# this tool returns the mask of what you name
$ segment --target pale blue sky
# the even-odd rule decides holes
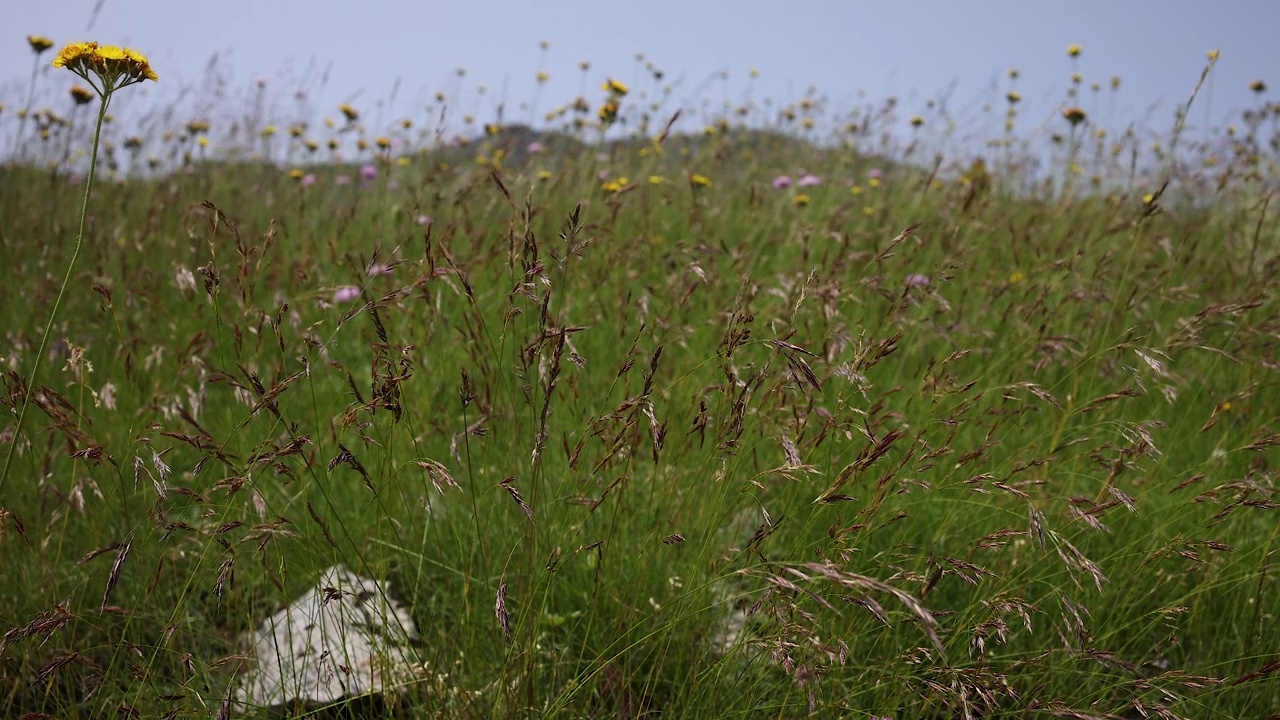
[[[172,105],[182,91],[190,92],[175,106],[176,121],[217,114],[200,82],[213,55],[242,105],[255,79],[264,78],[279,107],[294,108],[289,99],[301,84],[321,115],[335,116],[334,106],[346,99],[362,109],[371,131],[377,132],[377,102],[387,100],[397,79],[401,85],[394,104],[381,114],[386,125],[404,116],[423,120],[421,108],[438,90],[462,90],[465,99],[456,113],[473,112],[482,123],[505,98],[508,120],[527,120],[534,114],[517,107],[536,98],[535,73],[541,68],[552,75],[536,107],[539,114],[578,95],[584,81],[577,62],[589,60],[587,95],[594,103],[606,76],[644,86],[636,54],[642,53],[676,83],[675,99],[741,100],[747,91],[749,68],[760,70],[750,95],[782,104],[798,100],[809,85],[816,85],[839,110],[854,106],[862,89],[870,102],[898,95],[904,116],[923,110],[926,98],[942,96],[954,82],[949,108],[964,122],[977,122],[984,100],[1000,109],[1009,67],[1019,67],[1026,124],[1053,122],[1073,70],[1065,49],[1072,42],[1084,46],[1077,65],[1085,80],[1085,107],[1089,107],[1088,83],[1122,77],[1122,90],[1107,112],[1115,128],[1130,121],[1164,127],[1195,84],[1210,49],[1222,50],[1211,84],[1190,115],[1196,125],[1257,104],[1247,84],[1259,78],[1280,89],[1280,3],[1267,0],[1164,0],[1160,2],[999,0],[995,1],[768,2],[764,0],[611,2],[571,0],[556,2],[363,2],[320,0],[106,0],[90,27],[96,0],[12,1],[0,5],[0,26],[11,34],[0,39],[0,101],[13,108],[23,105],[32,61],[25,34],[45,34],[59,44],[81,39],[128,45],[148,54],[162,81],[128,103]],[[45,103],[62,101],[75,77],[62,70],[43,77]],[[328,81],[320,93],[318,78],[328,68]],[[461,82],[453,74],[458,66],[468,70]],[[473,92],[481,83],[489,89],[483,98]]]

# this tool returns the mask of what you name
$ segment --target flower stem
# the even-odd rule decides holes
[[[46,350],[49,338],[65,293],[74,272],[75,265],[83,245],[87,218],[87,212],[95,177],[97,155],[102,127],[111,93],[107,93],[102,96],[93,139],[93,144],[83,200],[77,239],[61,287],[53,305],[35,356],[34,362],[24,395],[22,404],[0,476],[0,494],[7,483],[13,459],[20,441],[22,431],[33,393],[38,386],[38,375]]]

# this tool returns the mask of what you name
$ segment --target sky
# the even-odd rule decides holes
[[[583,93],[595,104],[603,95],[598,85],[610,76],[636,87],[649,87],[644,61],[663,71],[673,99],[686,108],[684,130],[700,129],[698,104],[771,100],[776,107],[797,101],[814,85],[836,111],[897,97],[902,115],[925,114],[928,99],[942,99],[961,124],[999,124],[1010,68],[1018,68],[1023,117],[1046,128],[1059,121],[1073,69],[1085,77],[1081,104],[1092,111],[1104,107],[1110,124],[1165,127],[1196,84],[1211,48],[1221,57],[1189,116],[1192,124],[1205,127],[1273,97],[1280,86],[1280,3],[1267,0],[1170,0],[1155,1],[915,0],[778,2],[762,0],[648,0],[644,2],[473,0],[468,2],[312,0],[61,0],[54,2],[7,1],[0,8],[0,99],[9,109],[24,106],[33,60],[25,34],[47,35],[57,45],[41,58],[37,107],[63,102],[75,76],[47,66],[58,46],[82,39],[129,46],[148,55],[161,81],[123,102],[168,107],[177,120],[210,119],[229,107],[241,113],[259,79],[278,110],[303,113],[293,94],[302,90],[309,111],[335,117],[337,103],[348,102],[360,109],[373,134],[403,117],[423,119],[425,106],[439,90],[456,99],[456,114],[473,113],[479,122],[492,121],[501,103],[508,122],[538,120],[546,111]],[[1248,87],[1258,78],[1275,87],[1259,98]],[[1096,80],[1109,100],[1095,102],[1087,87]],[[1121,77],[1121,89],[1112,99],[1108,93],[1111,76]],[[1065,49],[1072,43],[1084,49],[1073,65]],[[551,76],[541,87],[535,78],[539,70]],[[997,109],[984,121],[983,104]]]

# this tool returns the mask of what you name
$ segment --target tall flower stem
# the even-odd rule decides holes
[[[33,394],[38,386],[38,376],[45,354],[47,346],[61,303],[74,272],[77,260],[83,245],[87,219],[87,212],[95,178],[96,164],[102,127],[110,98],[110,92],[102,95],[93,138],[93,143],[76,242],[60,289],[56,297],[38,347],[16,424],[0,476],[0,494],[7,483],[11,467],[20,439]]]

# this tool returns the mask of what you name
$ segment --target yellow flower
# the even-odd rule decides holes
[[[406,156],[401,157],[397,158],[397,165],[401,167],[405,167],[409,166],[411,162],[410,158]]]
[[[1063,111],[1062,116],[1073,126],[1078,125],[1086,119],[1086,114],[1084,110],[1078,107],[1071,107]]]
[[[359,112],[352,106],[346,103],[340,104],[338,109],[342,112],[348,123],[355,122],[359,117]]]
[[[859,195],[863,193],[863,189],[860,185],[855,185],[850,188],[851,194],[855,195]]]
[[[357,140],[357,148],[360,150],[366,150],[368,147],[368,142],[365,138],[361,138]]]
[[[536,75],[536,79],[538,83],[544,83],[548,81],[550,76],[547,72],[543,71],[539,71]]]
[[[1260,94],[1266,91],[1267,87],[1264,81],[1259,79],[1254,81],[1249,84],[1249,89],[1256,93]]]
[[[1010,91],[1006,97],[1010,105],[1017,104],[1022,99],[1020,93],[1014,91]]]
[[[694,187],[708,187],[712,184],[710,179],[700,174],[694,174],[690,176],[689,183]]]
[[[261,136],[264,138],[268,138],[276,134],[277,130],[276,126],[272,125],[267,125],[261,132]]]
[[[210,127],[208,121],[197,120],[186,123],[186,129],[189,135],[194,135],[208,132]]]
[[[335,139],[331,139],[327,141],[327,146],[330,151],[335,151],[338,149],[339,145],[338,141]]]
[[[31,48],[37,55],[41,54],[53,46],[53,41],[47,37],[35,35],[28,35],[27,40]]]
[[[652,175],[648,177],[648,182],[653,185],[660,185],[666,182],[665,178],[661,176],[656,175]]]
[[[610,78],[601,86],[601,90],[605,90],[618,97],[624,96],[629,92],[629,88],[624,84],[619,81]]]
[[[1020,271],[1015,271],[1008,276],[1007,280],[1009,284],[1016,284],[1021,282],[1025,279],[1025,275]]]
[[[1220,51],[1217,49],[1213,49],[1207,52],[1207,57],[1208,61],[1213,62],[1217,61],[1220,55]]]
[[[1144,204],[1151,204],[1154,199],[1154,193],[1147,193],[1143,195],[1142,200]]]
[[[82,105],[91,101],[95,96],[93,92],[81,86],[73,86],[70,91],[73,101],[78,105]]]
[[[810,196],[806,194],[797,194],[792,199],[794,204],[799,207],[806,207],[810,204],[811,200]]]
[[[301,138],[305,134],[306,130],[305,125],[292,125],[289,130],[291,137],[297,138]]]
[[[52,61],[53,67],[66,67],[89,82],[100,95],[104,97],[122,87],[149,79],[155,81],[158,77],[145,56],[133,50],[116,46],[101,46],[94,42],[68,44],[64,47]],[[90,75],[101,81],[102,87],[96,85]]]
[[[383,136],[378,136],[374,141],[378,148],[385,150],[389,150],[391,146],[391,142],[390,138]]]
[[[537,174],[537,179],[543,181],[549,180],[552,176],[552,172],[545,170],[540,170]]]
[[[622,190],[622,186],[615,181],[606,181],[601,184],[601,189],[607,192],[616,194]]]
[[[614,102],[610,101],[601,106],[597,113],[602,123],[607,125],[612,123],[616,120],[618,111],[618,105]]]
[[[1016,68],[1012,68],[1008,70],[1008,77],[1012,79],[1016,79],[1020,76],[1020,71]]]
[[[1067,51],[1068,55],[1073,58],[1077,57],[1081,54],[1082,50],[1081,45],[1077,44],[1072,44],[1068,46]]]
[[[295,168],[289,171],[289,177],[295,180],[299,180],[305,175],[304,171],[298,168]]]
[[[199,146],[203,148],[207,148],[209,144],[209,139],[205,136],[201,136],[197,142]]]
[[[1121,85],[1121,78],[1118,76],[1112,76],[1110,80],[1110,85],[1112,90],[1118,90]]]
[[[868,179],[868,186],[872,188],[877,188],[881,186],[881,180],[875,177],[871,177],[873,178]]]
[[[923,126],[924,120],[921,116],[917,115],[918,116],[913,116],[910,120],[911,125],[914,127],[918,127]]]

